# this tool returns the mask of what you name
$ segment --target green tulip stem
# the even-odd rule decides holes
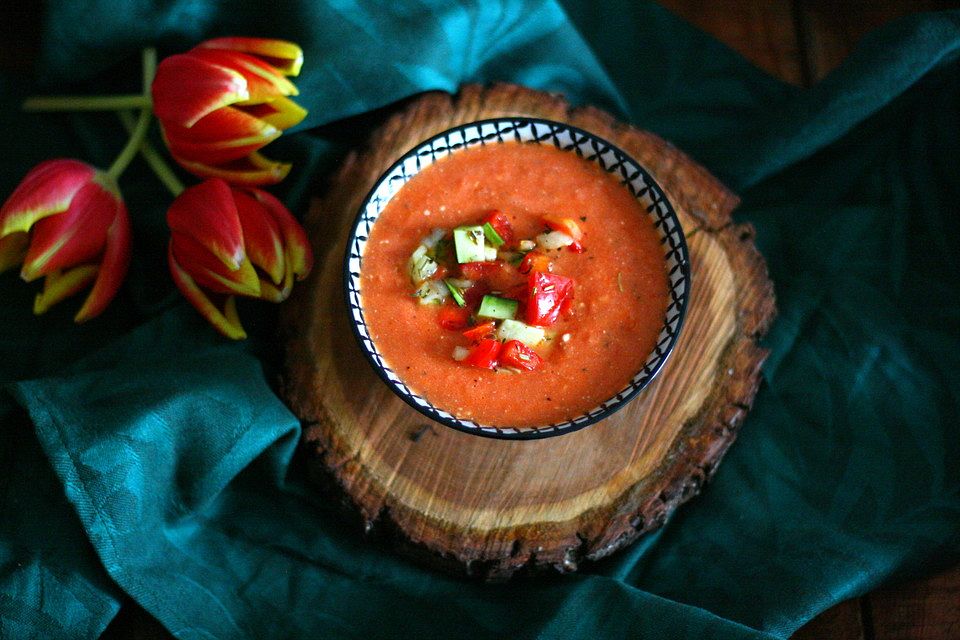
[[[157,177],[171,193],[175,197],[181,193],[185,187],[171,167],[148,139],[144,139],[139,149],[140,153],[151,169]],[[120,111],[118,115],[125,129],[130,133],[134,132],[136,121],[131,111]]]
[[[23,110],[28,112],[97,111],[109,111],[123,109],[148,108],[153,104],[149,94],[135,94],[133,95],[77,96],[41,96],[31,97],[25,100],[22,106]]]
[[[147,106],[142,108],[126,145],[106,172],[109,177],[116,181],[129,165],[139,151],[148,131],[152,116],[152,106]],[[148,98],[156,67],[156,51],[152,48],[143,49],[142,58],[143,80],[143,96]]]

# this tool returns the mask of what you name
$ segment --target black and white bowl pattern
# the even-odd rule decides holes
[[[638,163],[613,144],[589,132],[567,124],[541,119],[518,117],[509,117],[474,122],[458,126],[426,140],[405,154],[383,174],[363,201],[349,237],[343,272],[345,290],[352,328],[363,352],[377,373],[398,396],[424,415],[442,424],[470,434],[503,439],[535,439],[571,433],[605,418],[624,406],[654,378],[669,356],[678,338],[688,305],[691,285],[688,250],[677,215],[660,187]],[[360,279],[364,250],[373,224],[394,195],[419,171],[451,153],[479,145],[498,144],[510,141],[531,144],[551,145],[563,151],[573,153],[615,175],[646,209],[660,235],[669,281],[670,300],[656,346],[641,369],[622,390],[595,408],[570,420],[536,427],[490,426],[459,418],[437,407],[411,390],[384,360],[370,336],[361,304]]]

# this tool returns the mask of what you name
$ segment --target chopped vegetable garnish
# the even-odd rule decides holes
[[[544,250],[554,250],[573,245],[575,241],[571,236],[559,231],[551,231],[551,232],[539,235],[536,238],[537,245]]]
[[[433,249],[443,239],[446,234],[445,230],[441,228],[437,228],[432,231],[430,235],[423,239],[421,244],[425,246],[429,249]]]
[[[584,234],[579,224],[574,219],[567,217],[544,216],[543,220],[544,224],[551,230],[562,233],[570,237],[574,241],[568,245],[570,249],[576,253],[582,253],[584,249],[582,242]]]
[[[516,300],[490,295],[485,295],[481,302],[477,315],[483,317],[501,319],[512,319],[515,315],[519,304]]]
[[[533,271],[541,271],[545,272],[551,270],[552,264],[550,258],[546,255],[537,251],[532,251],[526,254],[520,264],[518,269],[521,274],[527,274]]]
[[[437,271],[438,267],[437,262],[427,255],[429,248],[425,245],[421,243],[411,256],[408,267],[411,279],[415,285],[428,279]]]
[[[531,347],[537,346],[545,340],[545,331],[541,328],[528,325],[520,321],[507,319],[501,323],[496,335],[497,338],[503,341],[509,341],[514,340],[519,341]]]
[[[458,281],[450,279],[446,279],[443,281],[457,305],[463,308],[466,304],[463,289],[457,285]]]
[[[447,288],[442,282],[434,280],[428,280],[419,287],[413,295],[419,299],[420,304],[441,304],[450,294]]]
[[[573,279],[551,273],[555,264],[545,252],[567,247],[578,252],[583,250],[578,241],[584,236],[581,227],[570,218],[544,217],[543,221],[551,231],[538,235],[535,241],[526,238],[516,241],[509,219],[501,211],[492,211],[477,224],[457,227],[452,232],[436,229],[423,239],[408,260],[408,272],[417,289],[414,294],[421,304],[439,304],[437,321],[444,329],[460,332],[471,347],[455,346],[452,358],[470,366],[514,372],[532,371],[544,365],[543,357],[533,350],[549,339],[543,327],[552,325],[573,307]],[[622,278],[617,273],[617,286],[623,291]]]
[[[442,306],[438,315],[438,323],[445,329],[453,331],[460,331],[468,326],[470,315],[470,311],[464,308],[448,306]]]
[[[486,252],[485,235],[482,226],[476,225],[454,228],[453,235],[457,262],[462,264],[465,263],[483,261],[486,259]]]
[[[496,233],[502,240],[504,244],[509,245],[513,242],[514,236],[512,227],[506,215],[499,211],[495,210],[486,216],[482,222],[491,226]],[[494,243],[492,243],[496,246],[501,246]]]
[[[483,297],[491,292],[491,288],[483,281],[481,281],[468,289],[464,293],[464,299],[467,307],[471,309],[477,309]]]
[[[556,322],[564,306],[569,307],[573,297],[573,280],[563,276],[535,271],[532,271],[529,276],[528,284],[529,290],[529,297],[526,307],[526,320],[528,324],[540,326],[549,326]]]
[[[571,218],[566,217],[544,216],[543,221],[548,228],[554,231],[558,231],[563,233],[570,237],[575,241],[581,241],[583,238],[583,232],[578,223]]]
[[[501,366],[515,368],[530,371],[535,370],[543,364],[543,360],[537,353],[521,342],[516,340],[512,340],[505,343],[502,348],[499,355],[499,362]]]
[[[479,368],[492,369],[496,368],[498,362],[498,358],[502,345],[498,340],[490,339],[483,339],[470,349],[470,352],[462,362],[465,364]]]
[[[483,226],[483,230],[486,238],[493,247],[499,247],[505,243],[504,239],[500,236],[492,225],[487,221]]]
[[[496,333],[496,326],[493,321],[489,321],[477,325],[463,332],[463,335],[472,343],[476,343],[483,339],[493,337]]]
[[[620,292],[624,292],[624,289],[622,281],[622,273],[618,271],[617,276],[617,282],[618,288]]]

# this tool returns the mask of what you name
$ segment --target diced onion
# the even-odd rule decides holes
[[[427,254],[428,248],[422,244],[417,247],[411,256],[408,265],[410,277],[414,284],[418,284],[430,278],[438,269],[438,264],[431,258]]]
[[[521,251],[528,252],[532,250],[536,247],[536,243],[531,240],[520,240],[518,247]]]
[[[461,346],[455,346],[453,352],[453,359],[457,361],[461,361],[465,359],[469,354],[469,349]]]
[[[567,234],[557,231],[551,231],[551,232],[539,235],[536,238],[537,245],[546,250],[550,250],[559,249],[573,244],[575,240]]]
[[[464,291],[474,285],[473,281],[466,279],[460,279],[448,278],[447,281],[452,285]]]
[[[440,304],[450,295],[449,291],[444,283],[438,280],[430,280],[423,283],[417,290],[414,295],[418,298],[420,304]]]
[[[428,249],[431,249],[436,246],[439,241],[446,235],[446,231],[440,227],[432,231],[430,235],[425,237],[420,243]]]

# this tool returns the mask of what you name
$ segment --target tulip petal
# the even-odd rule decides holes
[[[173,254],[181,268],[187,271],[198,285],[217,293],[232,294],[254,297],[260,296],[260,280],[252,263],[247,259],[242,260],[239,268],[235,270],[229,269],[202,245],[191,237],[180,233],[173,233],[171,240]]]
[[[242,158],[266,145],[280,136],[282,132],[277,128],[242,110],[231,107],[224,107],[209,114],[188,129],[173,123],[162,122],[162,131],[172,154],[179,159],[206,164],[219,164]]]
[[[297,76],[301,69],[303,61],[303,53],[301,48],[294,43],[281,40],[244,37],[226,37],[208,40],[200,44],[197,48],[221,49],[239,51],[260,57],[286,75],[291,76]]]
[[[264,103],[241,107],[244,111],[281,130],[285,130],[298,124],[306,117],[308,111],[290,99],[281,96]]]
[[[251,262],[268,274],[274,284],[279,284],[283,277],[285,266],[283,240],[279,226],[274,217],[258,200],[239,189],[232,189],[244,235],[246,253]]]
[[[267,192],[259,189],[249,189],[248,193],[263,205],[270,213],[279,226],[282,234],[286,259],[290,262],[293,273],[300,281],[311,271],[313,264],[313,253],[304,229],[283,204],[280,200]]]
[[[174,233],[180,233],[193,238],[231,270],[239,269],[245,257],[242,229],[230,188],[223,180],[214,178],[184,190],[172,203],[167,214],[168,225]]]
[[[124,280],[130,263],[132,238],[130,222],[126,207],[120,200],[115,217],[107,232],[104,251],[100,264],[96,279],[90,292],[74,319],[78,323],[84,322],[97,316],[102,313],[115,296]]]
[[[28,282],[53,271],[59,271],[86,262],[94,261],[104,249],[108,230],[113,223],[123,205],[114,193],[106,189],[96,181],[92,181],[78,191],[65,212],[42,219],[34,225],[27,254],[24,259],[21,277]]]
[[[199,58],[212,64],[231,69],[242,75],[247,83],[248,98],[242,102],[251,104],[266,101],[281,96],[297,95],[298,91],[294,84],[272,66],[255,57],[239,52],[226,50],[208,49],[200,49],[192,50],[189,55]]]
[[[152,86],[153,110],[159,120],[189,128],[209,114],[227,105],[246,100],[250,97],[246,79],[237,71],[189,54],[173,55],[163,60],[158,67]]]
[[[66,210],[75,194],[94,177],[96,170],[90,165],[71,159],[56,159],[40,163],[28,173],[0,209],[0,237],[16,232],[27,232],[34,223],[43,218]]]
[[[267,280],[261,280],[261,293],[260,298],[266,301],[276,303],[283,302],[288,296],[293,287],[287,287],[285,282],[282,286],[276,286]]]
[[[40,315],[59,302],[77,293],[86,287],[97,275],[100,268],[96,265],[82,265],[62,273],[55,271],[48,274],[45,279],[42,292],[37,294],[34,301],[33,310],[34,315]]]
[[[283,163],[270,160],[258,152],[253,152],[247,157],[219,165],[209,165],[197,162],[192,162],[176,157],[178,164],[195,175],[202,177],[220,178],[232,184],[240,186],[254,186],[275,184],[283,180],[288,174],[292,167],[291,163]]]
[[[23,232],[16,232],[4,237],[0,237],[0,274],[22,263],[27,251],[29,236]]]
[[[242,339],[246,337],[236,312],[235,299],[231,296],[226,299],[224,312],[220,311],[203,291],[196,284],[189,274],[181,268],[174,257],[171,245],[168,251],[168,263],[176,286],[192,305],[209,323],[223,335],[232,339]]]

